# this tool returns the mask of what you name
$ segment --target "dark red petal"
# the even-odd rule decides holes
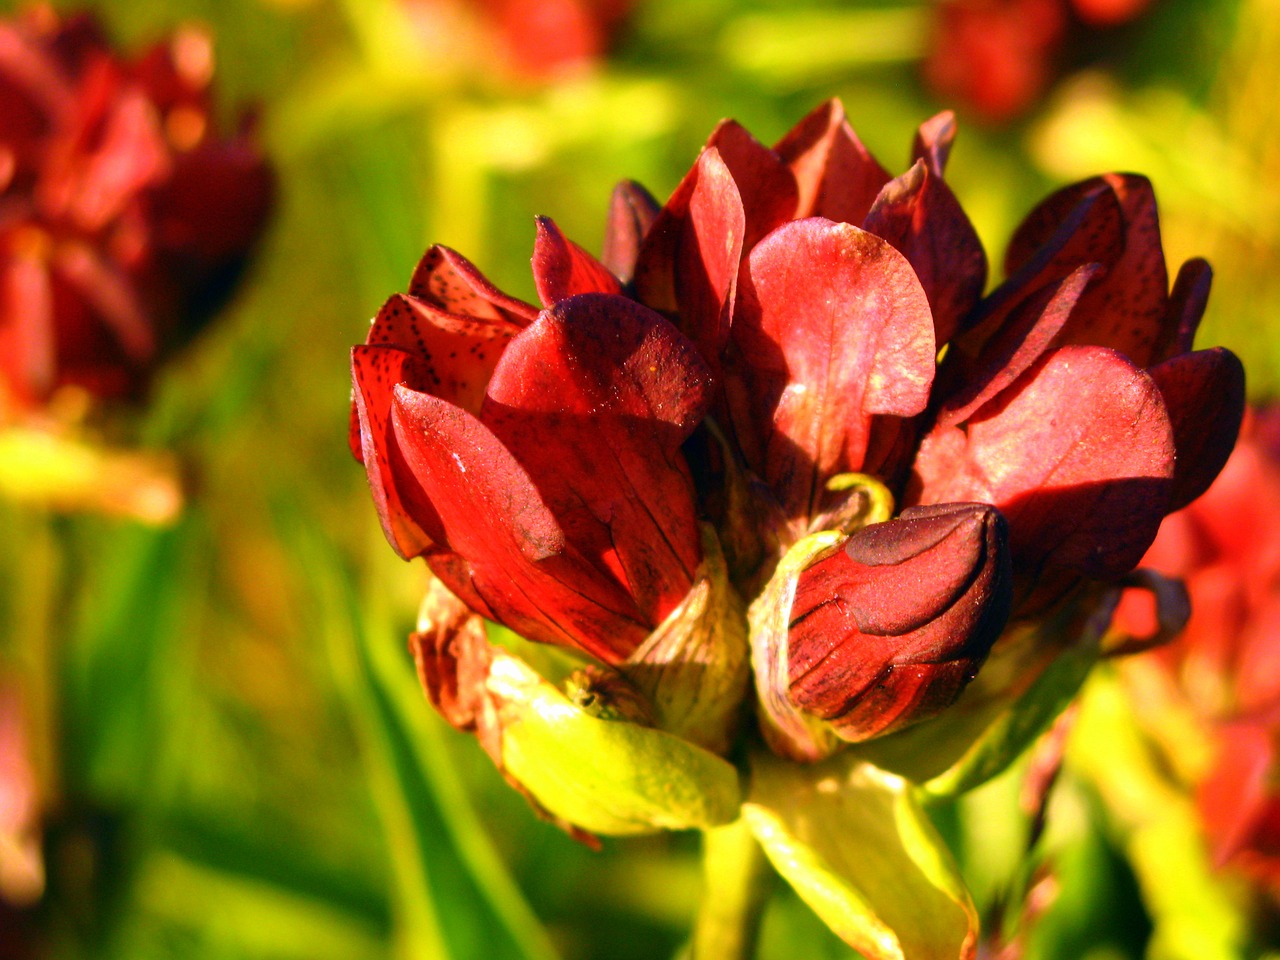
[[[1018,306],[992,338],[984,346],[978,359],[966,373],[965,382],[960,390],[947,398],[940,408],[938,422],[945,426],[963,422],[1019,378],[1050,349],[1090,281],[1101,268],[1096,264],[1089,264],[1079,268],[1064,280],[1046,287]]]
[[[1123,218],[1123,249],[1120,256],[1083,299],[1081,307],[1063,333],[1063,344],[1092,344],[1116,349],[1143,367],[1155,360],[1158,344],[1166,338],[1165,330],[1169,283],[1161,241],[1154,193],[1147,178],[1135,175],[1111,174],[1067,188],[1045,201],[1020,228],[1009,248],[1010,266],[1049,228],[1055,214],[1065,215],[1084,194],[1103,184],[1114,194]],[[1087,262],[1106,262],[1090,250],[1081,252],[1076,265]],[[1097,244],[1109,248],[1110,238]],[[1091,240],[1082,235],[1077,242]]]
[[[588,293],[619,294],[622,286],[616,277],[592,255],[565,236],[549,217],[537,217],[537,234],[532,261],[533,272],[538,295],[543,305],[548,307],[561,300],[574,295]]]
[[[1169,298],[1168,311],[1164,326],[1166,337],[1156,346],[1155,361],[1167,359],[1191,351],[1196,333],[1206,308],[1213,277],[1212,267],[1202,258],[1194,258],[1185,262],[1180,269]]]
[[[744,248],[749,249],[770,231],[793,217],[797,206],[797,185],[790,169],[777,154],[759,142],[741,125],[730,119],[720,123],[707,142],[707,149],[715,148],[731,173],[741,199],[746,219]]]
[[[391,431],[391,406],[395,387],[400,383],[417,381],[416,359],[409,354],[392,346],[357,346],[352,349],[351,364],[353,387],[353,450],[358,446],[358,457],[365,466],[370,488],[383,530],[390,544],[403,559],[412,559],[432,545],[432,539],[422,525],[439,526],[436,518],[422,516],[422,504],[417,504],[419,514],[416,520],[397,489],[395,440]],[[412,477],[399,477],[402,482],[412,483]]]
[[[1178,356],[1152,368],[1149,372],[1160,390],[1169,413],[1177,454],[1170,511],[1182,508],[1201,495],[1218,475],[1235,445],[1244,411],[1245,372],[1239,359],[1228,350],[1219,347]]]
[[[618,662],[642,642],[648,630],[635,619],[634,605],[618,585],[568,550],[563,531],[525,470],[488,428],[470,414],[439,399],[401,386],[395,392],[392,407],[392,428],[407,469],[440,515],[444,544],[470,564],[471,586],[500,621],[530,639],[576,647],[609,662]]]
[[[857,741],[926,717],[952,702],[977,670],[1008,619],[1011,597],[1011,577],[1006,525],[997,510],[987,504],[946,504],[906,510],[900,519],[870,526],[850,536],[843,550],[819,561],[800,575],[792,608],[787,650],[789,695],[796,706],[831,722],[841,737]]]
[[[637,265],[635,285],[638,298],[653,308],[679,314],[682,331],[693,340],[713,371],[719,368],[720,354],[728,338],[746,220],[737,184],[715,147],[705,150],[646,236]]]
[[[846,119],[843,107],[839,100],[831,99],[816,109],[798,123],[773,149],[792,170],[798,189],[798,200],[794,218],[821,216],[834,221],[860,225],[890,175],[873,157],[857,137]]]
[[[1134,567],[1152,541],[1168,505],[1175,458],[1172,430],[1159,389],[1151,378],[1113,350],[1091,347],[1064,347],[1043,358],[995,403],[987,405],[965,430],[939,425],[923,442],[915,467],[923,488],[917,499],[926,504],[970,499],[995,504],[1009,521],[1015,568],[1025,580],[1046,564],[1098,578],[1119,576]]]
[[[644,187],[633,181],[623,181],[613,190],[601,261],[620,281],[629,282],[633,276],[642,241],[659,214],[660,205]]]
[[[396,294],[386,301],[372,324],[367,340],[368,345],[394,346],[412,354],[417,361],[421,388],[474,413],[479,411],[491,373],[517,329],[503,320],[479,320],[447,313],[412,296]]]
[[[947,110],[939,113],[919,126],[913,143],[912,160],[923,160],[931,173],[938,178],[942,178],[949,155],[956,133],[956,119],[953,111]]]
[[[573,547],[599,570],[606,570],[627,588],[653,627],[687,595],[702,554],[691,484],[679,447],[703,417],[710,399],[709,374],[692,344],[658,314],[623,297],[584,295],[559,302],[510,345],[492,381],[481,418],[524,467]]]
[[[933,315],[936,344],[946,344],[980,300],[986,282],[987,268],[985,253],[975,230],[949,187],[923,160],[918,160],[907,173],[886,184],[863,223],[863,228],[887,240],[907,258],[925,290]]]
[[[410,283],[409,294],[446,312],[481,320],[506,322],[516,329],[526,326],[536,318],[538,311],[532,306],[505,294],[491,283],[464,257],[447,247],[436,245],[428,249],[417,266]]]
[[[1123,253],[1123,214],[1115,194],[1102,181],[1088,181],[1088,189],[1080,189],[1066,198],[1075,200],[1074,204],[1045,202],[1026,219],[1011,242],[1006,258],[1007,279],[982,301],[974,318],[975,330],[959,339],[958,346],[971,354],[1007,322],[1010,314],[1022,308],[1026,301],[1067,277],[1082,265],[1096,263],[1108,269]]]
[[[814,218],[785,224],[760,243],[750,255],[733,332],[749,389],[749,409],[734,410],[735,430],[760,436],[766,462],[750,464],[768,482],[791,517],[806,519],[819,510],[826,481],[833,475],[862,468],[875,415],[912,416],[925,409],[936,364],[932,320],[925,294],[908,262],[884,240],[851,225]]]

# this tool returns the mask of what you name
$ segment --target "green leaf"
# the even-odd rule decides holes
[[[502,760],[504,769],[552,814],[591,832],[609,835],[644,834],[666,829],[708,828],[735,820],[741,798],[737,770],[727,761],[674,735],[625,721],[598,718],[575,706],[562,692],[513,655],[497,651],[486,686],[502,707]]]
[[[873,960],[951,960],[974,957],[978,916],[947,849],[920,808],[909,782],[846,753],[823,763],[808,766],[791,764],[764,755],[754,759],[751,792],[742,812],[775,868],[838,936]]]
[[[281,538],[292,547],[310,582],[316,627],[325,637],[361,745],[389,851],[400,950],[405,957],[459,958],[480,955],[507,960],[554,960],[557,954],[455,781],[439,739],[440,722],[434,719],[417,683],[405,645],[395,639],[375,595],[362,606],[356,600],[351,577],[333,547],[312,533],[299,517],[285,517]]]

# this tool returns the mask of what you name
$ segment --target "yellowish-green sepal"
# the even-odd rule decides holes
[[[872,960],[961,960],[974,956],[978,928],[974,906],[946,848],[923,813],[908,782],[846,753],[819,764],[799,766],[768,756],[757,757],[752,767],[752,786],[742,814],[776,869],[837,936]]]
[[[669,830],[712,827],[730,822],[737,817],[741,796],[737,769],[721,758],[669,733],[621,720],[592,716],[516,658],[500,651],[494,658],[486,684],[493,702],[499,704],[502,768],[551,814],[590,832],[608,835],[627,835]]]

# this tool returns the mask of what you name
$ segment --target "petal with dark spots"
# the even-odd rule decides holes
[[[414,355],[420,375],[418,386],[473,413],[478,412],[492,372],[517,329],[504,321],[479,319],[447,313],[413,296],[397,294],[387,300],[372,324],[367,340],[368,345],[394,346]]]
[[[435,244],[427,250],[414,271],[409,287],[409,294],[444,311],[476,319],[505,322],[517,330],[531,323],[537,316],[537,308],[504,293],[487,280],[469,260],[447,247]]]
[[[1083,194],[1102,185],[1114,195],[1121,211],[1123,226],[1121,254],[1088,293],[1062,336],[1063,344],[1090,344],[1114,348],[1141,366],[1148,366],[1156,357],[1157,345],[1166,338],[1165,331],[1169,284],[1161,240],[1154,193],[1148,180],[1138,175],[1110,174],[1063,189],[1040,205],[1017,232],[1008,252],[1010,265],[1051,225],[1056,214],[1066,214]],[[1092,252],[1082,252],[1075,263],[1106,262]],[[1079,244],[1072,242],[1069,251]]]
[[[906,173],[885,185],[863,223],[863,228],[887,240],[907,258],[925,290],[932,311],[937,345],[947,344],[979,301],[986,283],[987,263],[980,239],[953,193],[943,180],[921,159]]]
[[[1180,509],[1201,495],[1219,474],[1235,445],[1244,411],[1245,371],[1239,359],[1227,349],[1219,347],[1177,356],[1153,367],[1149,372],[1160,390],[1169,413],[1177,454],[1170,511]]]
[[[467,561],[472,587],[499,621],[530,639],[575,647],[608,662],[619,662],[641,643],[649,630],[638,621],[632,599],[612,580],[570,549],[562,529],[527,472],[492,432],[474,416],[433,396],[399,386],[392,402],[392,430],[407,469],[440,516],[443,545]]]
[[[617,278],[592,255],[565,236],[549,217],[537,217],[537,234],[532,261],[533,274],[539,298],[546,308],[570,296],[587,293],[619,294],[622,286]]]
[[[799,122],[773,149],[791,169],[797,185],[798,195],[795,218],[821,216],[834,221],[861,225],[881,189],[891,176],[874,158],[858,138],[847,120],[840,100],[832,99],[817,108]]]
[[[687,595],[702,555],[691,481],[679,448],[705,413],[710,400],[709,373],[692,344],[658,314],[623,297],[584,295],[559,302],[512,343],[492,381],[481,418],[523,466],[573,547],[598,569],[607,571],[629,591],[651,626],[657,626]]]
[[[1006,524],[994,506],[969,502],[908,509],[899,519],[867,527],[850,536],[843,549],[821,560],[802,573],[797,585],[788,638],[788,694],[797,708],[831,722],[837,734],[847,740],[862,740],[926,718],[952,702],[978,669],[1008,618],[1011,600],[1011,575]]]
[[[920,413],[927,403],[935,366],[933,326],[926,296],[907,260],[884,240],[851,225],[814,218],[785,224],[751,252],[732,333],[741,358],[750,406],[734,411],[736,431],[759,436],[765,462],[750,464],[774,490],[790,517],[806,523],[819,509],[826,481],[836,474],[862,469],[875,415],[906,417]]]

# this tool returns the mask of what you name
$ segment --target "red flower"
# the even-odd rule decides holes
[[[1207,487],[1229,453],[1242,409],[1243,373],[1226,350],[1187,352],[1207,294],[1208,267],[1189,263],[1170,294],[1150,186],[1139,177],[1104,177],[1063,190],[1037,208],[1016,235],[1007,259],[1009,278],[985,298],[986,259],[974,230],[941,175],[955,129],[946,113],[920,127],[911,168],[894,179],[865,151],[834,100],[815,111],[770,150],[733,122],[722,124],[665,206],[631,183],[614,194],[603,266],[542,221],[533,262],[542,311],[502,295],[452,251],[431,250],[405,296],[389,300],[353,360],[358,416],[355,436],[388,537],[404,557],[424,555],[438,576],[473,609],[534,638],[579,647],[612,664],[625,660],[684,596],[699,560],[697,520],[714,524],[737,590],[750,603],[757,686],[775,747],[798,758],[824,755],[837,739],[858,739],[905,725],[945,708],[977,670],[1009,615],[1033,617],[1085,579],[1116,580],[1135,566],[1165,515]],[[914,508],[878,527],[868,527],[868,499],[890,498]],[[813,722],[826,732],[807,742]]]
[[[605,56],[634,5],[634,0],[540,0],[536,4],[522,0],[404,0],[405,8],[426,42],[434,46],[470,46],[471,61],[485,64],[489,71],[506,72],[524,80],[545,81],[589,67]]]
[[[208,38],[188,29],[133,62],[119,58],[87,15],[62,21],[42,7],[0,24],[0,359],[5,394],[17,405],[41,404],[58,387],[74,383],[106,397],[133,394],[144,387],[156,356],[188,334],[225,296],[265,221],[273,190],[270,172],[253,143],[249,121],[231,139],[218,138],[212,121],[211,52]]]
[[[1093,54],[1099,30],[1120,25],[1141,15],[1151,0],[943,0],[937,4],[932,25],[930,47],[923,68],[926,82],[943,100],[961,103],[987,122],[1006,123],[1026,112],[1041,98],[1071,52]]]
[[[1216,861],[1237,865],[1280,891],[1280,795],[1274,786],[1280,765],[1280,530],[1280,445],[1268,433],[1276,421],[1273,412],[1252,417],[1221,475],[1201,498],[1167,519],[1142,564],[1184,580],[1192,602],[1191,618],[1179,639],[1151,655],[1165,666],[1189,705],[1211,733],[1217,757],[1198,785],[1200,809]],[[1127,596],[1117,618],[1136,637],[1155,632],[1150,613],[1136,596]]]

